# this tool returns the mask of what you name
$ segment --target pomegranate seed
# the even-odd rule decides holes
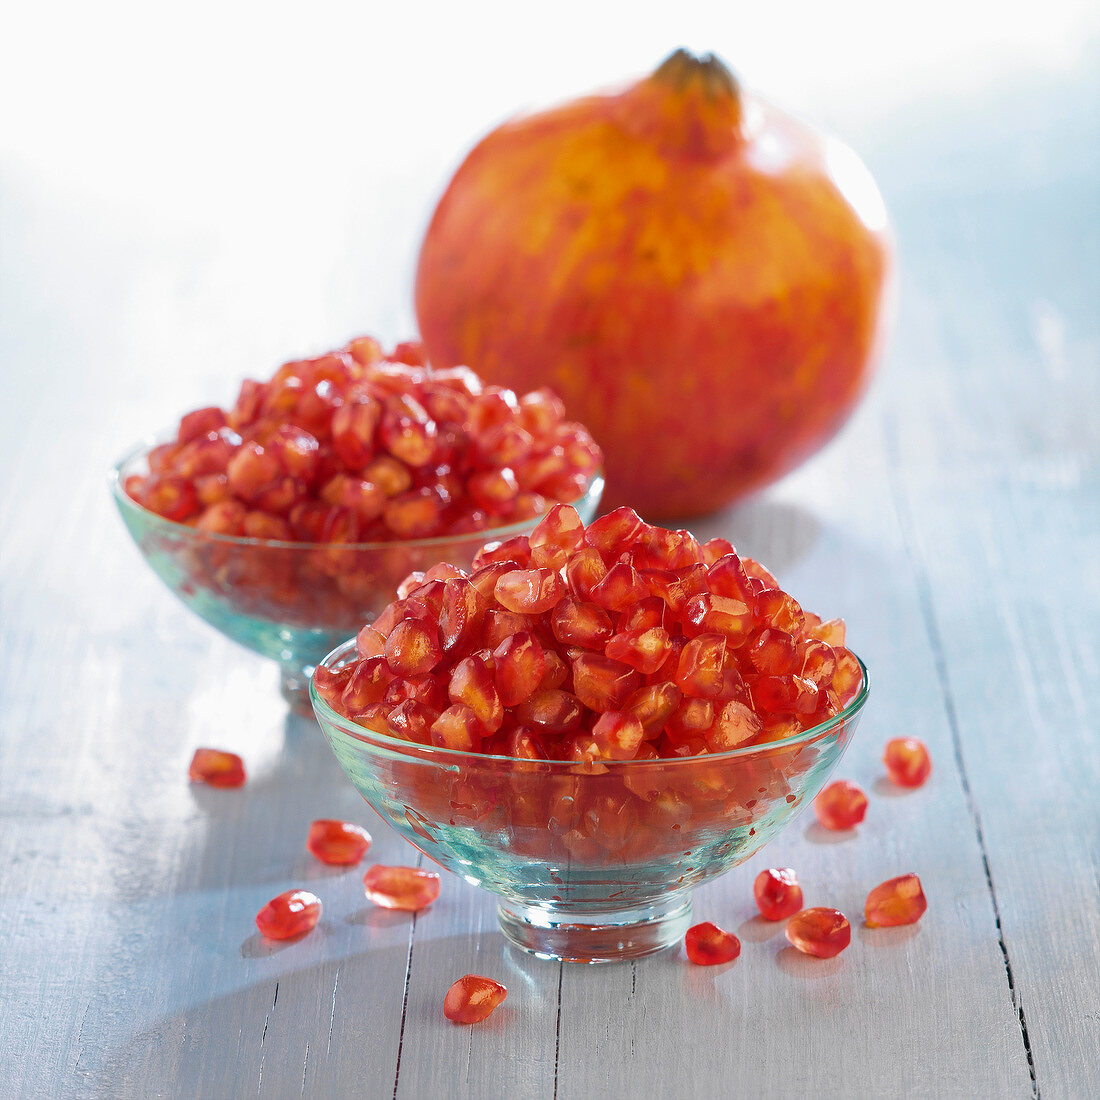
[[[611,567],[606,576],[592,587],[591,597],[594,602],[609,610],[624,611],[649,595],[649,590],[635,569],[625,562],[619,562]]]
[[[322,911],[322,903],[317,896],[307,890],[288,890],[270,900],[256,915],[255,922],[261,934],[269,939],[284,940],[300,936],[312,930],[319,921]]]
[[[436,627],[429,622],[419,619],[407,618],[397,624],[385,641],[385,656],[391,671],[400,676],[408,678],[425,675],[438,664],[442,657],[442,651]]]
[[[776,921],[787,918],[800,911],[803,904],[803,893],[794,870],[789,868],[770,868],[760,872],[754,882],[754,895],[756,903],[763,918],[770,921]]]
[[[599,746],[602,755],[610,759],[633,759],[643,739],[644,731],[641,721],[632,712],[610,711],[601,715],[593,727],[592,736]]]
[[[580,603],[569,597],[565,597],[553,609],[551,624],[554,636],[562,645],[575,645],[590,649],[602,649],[606,641],[611,638],[614,630],[609,616],[602,608],[592,604]]]
[[[174,522],[183,522],[197,514],[199,507],[198,497],[193,484],[181,477],[166,475],[148,479],[143,497],[143,503],[146,508]]]
[[[609,657],[627,664],[643,674],[653,673],[665,662],[672,650],[672,644],[668,633],[663,627],[656,626],[646,629],[629,630],[608,639],[605,648],[605,654]]]
[[[448,1020],[458,1024],[470,1024],[480,1022],[487,1018],[503,1003],[507,996],[506,986],[486,977],[468,974],[453,982],[446,995],[444,1001],[444,1014]]]
[[[393,867],[374,864],[365,874],[363,879],[366,896],[377,905],[385,908],[409,911],[416,911],[426,908],[436,900],[440,891],[440,878],[436,873],[403,866]]]
[[[537,726],[548,732],[561,734],[576,728],[581,719],[582,705],[575,695],[556,689],[541,689],[516,708],[515,715],[520,722]]]
[[[607,575],[607,567],[599,551],[594,548],[587,547],[573,554],[566,566],[566,577],[570,592],[577,600],[588,601],[592,600],[592,591]]]
[[[675,676],[676,683],[686,695],[705,698],[713,698],[720,695],[723,684],[722,667],[726,649],[726,638],[721,634],[707,633],[694,638],[685,645],[680,655]]]
[[[478,721],[490,732],[497,732],[503,721],[503,705],[492,674],[484,660],[477,656],[461,659],[452,672],[448,688],[449,697],[453,703],[465,704],[473,711]]]
[[[763,721],[749,707],[735,700],[731,700],[722,706],[713,725],[705,731],[704,735],[709,751],[717,753],[731,750],[756,738],[763,729]]]
[[[741,948],[740,940],[731,933],[727,932],[710,922],[704,922],[690,927],[685,935],[685,950],[690,961],[697,965],[717,965],[732,961],[739,956]]]
[[[679,705],[683,697],[679,688],[675,684],[665,681],[641,687],[628,697],[623,708],[632,712],[641,720],[647,738],[656,736]]]
[[[710,540],[701,547],[702,559],[708,566],[714,565],[723,557],[729,555],[735,555],[735,550],[732,544],[724,538],[717,537]]]
[[[748,655],[756,669],[761,673],[780,676],[794,672],[796,658],[796,643],[793,636],[777,629],[768,627],[760,631],[748,646]]]
[[[885,747],[883,759],[890,780],[897,785],[910,788],[920,787],[927,779],[931,770],[930,756],[924,743],[916,738],[904,737],[890,740]]]
[[[693,596],[688,599],[683,611],[685,632],[693,636],[708,632],[722,634],[735,646],[741,645],[751,633],[753,622],[752,607],[741,600],[705,593]]]
[[[497,600],[506,610],[527,614],[540,614],[550,610],[565,597],[567,590],[566,584],[558,572],[547,569],[516,570],[503,574],[497,581],[494,591]]]
[[[853,828],[864,820],[869,800],[864,793],[857,785],[846,780],[838,780],[828,785],[815,799],[813,804],[816,815],[823,826],[831,830],[844,830]]]
[[[196,782],[219,788],[233,788],[242,786],[246,781],[245,769],[241,757],[233,753],[207,748],[200,748],[195,750],[189,769],[189,777],[192,782]]]
[[[311,823],[307,840],[307,850],[323,863],[331,865],[353,865],[360,862],[372,843],[371,835],[360,826],[338,820],[320,819]]]
[[[837,664],[832,683],[832,688],[837,694],[842,705],[846,706],[857,694],[862,683],[862,673],[858,662],[854,655],[847,648],[834,648]]]
[[[910,873],[884,882],[870,891],[865,902],[865,920],[868,927],[888,927],[912,924],[918,921],[928,908],[918,875]]]
[[[641,686],[641,676],[627,665],[596,653],[582,652],[572,661],[574,693],[582,704],[599,713],[620,709],[630,695]]]
[[[803,910],[789,919],[786,929],[786,937],[794,947],[805,954],[821,958],[830,958],[837,955],[849,946],[851,935],[850,923],[842,913],[835,909],[824,907],[817,907]]]
[[[456,703],[441,712],[430,727],[431,743],[439,747],[459,751],[475,751],[489,732],[480,722],[475,712],[466,704]]]
[[[572,552],[584,545],[584,528],[576,509],[568,505],[555,505],[530,535],[531,560],[534,566],[558,571],[565,566]]]
[[[495,682],[501,703],[506,707],[514,706],[528,699],[540,685],[546,666],[544,651],[540,643],[529,633],[525,631],[509,635],[493,652]]]

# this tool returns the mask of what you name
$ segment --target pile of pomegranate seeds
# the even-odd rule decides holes
[[[918,875],[910,873],[887,881],[874,888],[868,895],[865,904],[865,922],[870,927],[888,927],[912,924],[919,920],[928,907]]]
[[[195,750],[189,769],[189,777],[191,781],[219,788],[233,788],[243,786],[246,781],[246,775],[243,761],[239,755],[224,751],[207,748],[200,748]]]
[[[849,946],[851,937],[850,923],[840,911],[826,907],[806,908],[789,919],[786,929],[786,937],[793,946],[803,953],[820,958],[830,958],[836,956]]]
[[[917,738],[903,737],[890,740],[885,747],[883,759],[890,780],[897,785],[910,788],[919,787],[926,781],[931,771],[931,760],[926,746]]]
[[[339,670],[319,669],[314,684],[330,706],[352,721],[422,745],[532,759],[596,761],[691,757],[790,737],[832,718],[858,694],[861,668],[844,643],[844,623],[807,614],[768,572],[720,538],[701,546],[690,533],[648,526],[629,508],[619,508],[584,528],[574,508],[559,504],[527,535],[487,545],[476,556],[470,573],[444,563],[408,577],[398,589],[398,598],[357,635],[358,658]]]
[[[316,895],[304,890],[289,890],[272,899],[256,914],[255,923],[261,934],[270,939],[281,940],[293,938],[312,930],[319,921],[322,911],[322,903]]]
[[[760,872],[754,881],[754,896],[760,912],[763,918],[770,921],[778,921],[791,916],[800,910],[803,904],[803,893],[794,870],[789,868],[771,868]]]
[[[429,906],[439,897],[440,887],[439,874],[409,867],[393,867],[374,865],[366,873],[363,880],[366,896],[377,905],[385,908],[416,912]]]
[[[689,960],[696,965],[716,965],[732,961],[740,955],[741,947],[740,940],[734,935],[721,929],[711,922],[704,922],[690,927],[685,935],[685,950]]]
[[[338,820],[320,819],[311,823],[308,834],[306,847],[309,852],[322,862],[329,865],[346,866],[358,864],[364,857],[372,842],[370,834],[360,826]]]
[[[489,978],[477,975],[467,974],[453,983],[446,994],[444,1001],[444,1016],[456,1024],[469,1024],[481,1022],[493,1013],[507,997],[507,990],[505,986]]]
[[[820,823],[827,829],[840,831],[853,828],[864,820],[868,804],[867,795],[855,784],[846,780],[838,780],[826,786],[814,801],[813,806]]]
[[[579,499],[603,457],[585,428],[565,420],[562,402],[547,389],[519,396],[509,390],[485,385],[468,368],[428,369],[419,344],[401,344],[387,356],[376,339],[364,336],[327,355],[284,364],[268,382],[245,381],[232,409],[201,408],[182,417],[176,439],[149,452],[149,476],[128,476],[124,490],[140,504],[170,520],[218,534],[280,540],[335,543],[382,542],[482,531],[542,515],[553,502]]]

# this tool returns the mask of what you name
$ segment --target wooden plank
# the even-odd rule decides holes
[[[1100,773],[1095,702],[1100,696],[1100,481],[1100,334],[1094,308],[1100,297],[1100,237],[1094,217],[1100,176],[1075,187],[1062,180],[1008,190],[992,210],[984,196],[964,194],[938,208],[937,226],[927,224],[930,257],[953,250],[956,294],[924,303],[925,373],[896,394],[894,477],[907,513],[907,536],[921,579],[924,616],[936,641],[940,680],[950,699],[956,749],[968,775],[975,828],[979,831],[998,908],[1001,942],[1038,1089],[1043,1095],[1084,1096],[1100,1090],[1100,888]],[[966,441],[966,460],[945,439]],[[1064,263],[1073,254],[1094,259],[1082,266]],[[998,236],[1009,221],[1016,228],[1010,241]],[[987,384],[994,363],[999,385]]]

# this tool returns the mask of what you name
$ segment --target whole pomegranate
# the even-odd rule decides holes
[[[416,310],[429,357],[438,367],[466,363],[488,380],[524,390],[547,384],[563,398],[570,415],[586,423],[606,453],[609,507],[626,502],[649,516],[682,517],[709,511],[781,475],[829,439],[849,414],[866,383],[880,340],[890,250],[885,209],[873,180],[853,152],[742,90],[721,60],[676,51],[650,76],[616,94],[596,95],[505,123],[482,140],[463,162],[438,205],[423,243],[416,281]]]

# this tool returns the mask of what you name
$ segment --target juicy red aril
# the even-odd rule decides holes
[[[627,665],[599,654],[583,652],[572,661],[574,694],[584,705],[599,713],[620,709],[627,697],[641,685],[641,676]]]
[[[754,882],[754,895],[759,911],[765,920],[775,921],[787,918],[801,910],[803,903],[803,893],[794,870],[789,868],[769,868],[759,873]]]
[[[409,678],[423,676],[438,664],[442,656],[437,628],[432,624],[419,619],[405,619],[394,627],[385,642],[385,657],[390,668],[396,675]]]
[[[411,911],[424,909],[436,900],[440,891],[440,880],[438,874],[414,868],[374,865],[365,873],[363,881],[366,894],[369,900],[384,908]]]
[[[718,710],[713,725],[703,733],[709,750],[715,753],[729,751],[756,738],[763,730],[763,722],[747,705],[731,699]]]
[[[630,712],[610,711],[601,715],[593,727],[592,735],[599,745],[603,755],[610,759],[633,759],[643,739],[644,729],[637,716]]]
[[[431,742],[436,746],[456,751],[471,751],[477,748],[489,731],[481,724],[473,710],[465,704],[458,703],[452,705],[441,712],[430,727]]]
[[[643,674],[653,673],[662,665],[672,651],[672,645],[668,632],[662,627],[657,626],[646,629],[629,630],[608,639],[604,649],[606,656],[627,664]]]
[[[888,927],[912,924],[919,920],[928,907],[918,875],[910,873],[884,882],[870,891],[865,902],[865,920],[868,927]]]
[[[826,786],[813,802],[816,815],[823,826],[831,830],[844,830],[853,828],[864,820],[869,800],[864,793],[857,785],[846,780],[838,780]]]
[[[482,976],[467,974],[453,983],[444,998],[444,1014],[448,1020],[458,1024],[470,1024],[482,1021],[494,1012],[507,997],[506,987],[491,979]]]
[[[625,562],[619,562],[611,567],[606,576],[593,586],[591,592],[591,600],[608,610],[624,611],[637,602],[649,596],[649,591],[634,568]]]
[[[503,722],[503,705],[492,674],[484,660],[476,656],[462,659],[455,667],[451,675],[448,690],[451,702],[465,705],[471,709],[480,723],[491,732],[498,730]]]
[[[353,865],[360,862],[372,843],[371,835],[362,827],[343,821],[327,819],[319,819],[310,824],[307,840],[307,850],[322,862],[331,865]]]
[[[713,698],[720,695],[723,682],[723,662],[726,650],[726,639],[723,635],[707,633],[692,639],[684,647],[680,655],[675,677],[676,683],[686,695],[705,698]]]
[[[739,956],[741,948],[740,940],[731,933],[727,932],[710,922],[704,922],[690,927],[685,935],[685,950],[690,961],[697,965],[716,965],[732,961]]]
[[[566,565],[572,552],[584,544],[584,528],[576,509],[568,505],[555,505],[535,528],[529,538],[532,564],[538,567],[559,570]]]
[[[824,907],[804,909],[789,919],[786,929],[786,937],[793,946],[805,954],[821,958],[830,958],[837,955],[849,946],[851,935],[850,923],[842,913],[835,909]]]
[[[192,782],[196,782],[220,788],[232,788],[242,786],[246,781],[245,769],[241,757],[233,753],[207,748],[200,748],[195,750],[189,769],[189,777]]]
[[[761,630],[748,646],[748,655],[756,669],[761,673],[780,676],[790,673],[795,670],[796,654],[796,644],[794,636],[771,627]]]
[[[494,591],[496,598],[503,607],[514,612],[528,614],[540,614],[550,610],[566,595],[567,587],[559,573],[548,569],[516,570],[505,573],[497,580]]]
[[[567,582],[571,593],[576,599],[587,601],[592,600],[592,591],[607,575],[607,567],[599,551],[590,547],[585,547],[572,555],[565,568]]]
[[[546,667],[544,651],[539,642],[529,633],[525,631],[510,635],[495,649],[493,655],[495,667],[494,671],[495,681],[501,703],[506,707],[514,706],[529,698],[539,686]]]
[[[274,897],[256,914],[255,923],[261,934],[269,939],[280,940],[294,938],[312,930],[319,921],[322,911],[322,903],[316,895],[304,890],[291,890]]]
[[[931,763],[928,751],[923,742],[915,738],[904,737],[890,740],[885,747],[883,759],[890,780],[900,786],[914,788],[921,786],[927,779],[931,770]]]
[[[587,527],[585,534],[585,539],[588,545],[599,550],[606,560],[613,560],[624,552],[630,550],[636,538],[646,526],[640,517],[629,507],[619,507],[596,520]]]

